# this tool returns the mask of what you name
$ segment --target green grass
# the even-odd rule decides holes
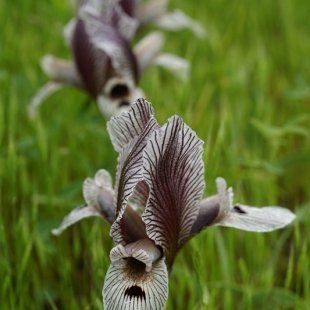
[[[139,83],[152,103],[158,120],[162,125],[172,114],[179,114],[205,142],[204,154],[206,187],[205,196],[215,194],[215,178],[222,175],[234,189],[236,202],[252,205],[281,205],[297,212],[298,218],[290,227],[267,234],[248,233],[228,228],[210,228],[191,240],[177,257],[170,279],[167,309],[241,309],[310,309],[310,182],[310,36],[309,1],[293,0],[230,1],[215,0],[179,1],[173,0],[170,7],[178,7],[202,22],[210,34],[206,40],[199,40],[187,31],[166,34],[167,43],[165,50],[187,58],[192,63],[191,78],[183,85],[169,74],[158,68],[150,68]],[[99,219],[87,219],[69,229],[60,237],[52,237],[49,230],[55,227],[70,210],[84,202],[81,189],[83,180],[103,167],[115,175],[117,153],[112,150],[105,123],[94,104],[85,110],[86,95],[75,90],[65,89],[50,97],[42,106],[39,119],[35,123],[28,119],[26,107],[31,97],[48,78],[40,71],[38,60],[46,53],[69,58],[70,54],[61,35],[62,27],[74,15],[70,6],[66,1],[0,1],[0,158],[0,310],[53,309],[102,309],[102,290],[105,274],[109,265],[109,252],[113,245],[109,237],[109,227]]]

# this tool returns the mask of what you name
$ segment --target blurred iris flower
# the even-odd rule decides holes
[[[268,207],[258,208],[233,203],[233,192],[231,188],[227,189],[224,178],[217,178],[216,183],[218,191],[217,195],[202,199],[205,186],[202,155],[203,151],[203,143],[192,129],[185,124],[179,116],[170,117],[165,125],[159,126],[154,116],[154,112],[150,103],[143,99],[138,99],[126,113],[112,118],[108,123],[108,129],[114,148],[119,154],[115,186],[113,191],[111,177],[107,171],[99,170],[93,179],[88,178],[84,183],[83,191],[86,205],[73,210],[63,221],[59,228],[52,230],[53,234],[58,235],[67,227],[81,219],[90,216],[100,216],[112,225],[110,235],[116,245],[110,252],[111,265],[107,272],[103,290],[104,309],[163,309],[168,296],[168,274],[179,251],[186,242],[205,228],[216,225],[233,227],[248,231],[265,232],[284,227],[296,217],[290,210],[279,207]]]
[[[138,28],[149,23],[155,23],[167,29],[174,29],[166,20],[172,20],[176,30],[186,27],[190,28],[198,35],[202,36],[204,32],[203,28],[196,22],[178,11],[172,12],[166,12],[166,1],[153,1],[139,6],[136,1],[124,0],[90,0],[81,2],[77,17],[72,19],[64,29],[64,35],[67,43],[71,48],[73,56],[73,61],[63,60],[50,55],[44,56],[41,62],[42,70],[52,79],[41,87],[31,101],[28,108],[29,114],[33,119],[36,115],[38,107],[46,97],[63,87],[72,86],[86,91],[95,99],[102,114],[109,118],[114,115],[120,114],[128,109],[130,105],[136,99],[143,96],[143,91],[137,87],[138,81],[145,69],[152,65],[161,66],[169,70],[183,81],[188,77],[189,65],[187,61],[172,54],[162,53],[164,41],[162,33],[155,31],[148,34],[132,48],[130,44],[135,35]]]

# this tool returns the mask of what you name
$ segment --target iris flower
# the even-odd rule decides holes
[[[127,110],[134,100],[143,96],[143,92],[137,85],[141,76],[150,65],[158,65],[169,70],[182,80],[186,80],[190,66],[187,61],[172,54],[162,53],[164,38],[161,32],[155,31],[148,34],[132,48],[131,42],[135,35],[138,28],[144,24],[171,18],[179,14],[166,13],[164,1],[155,1],[147,6],[137,6],[136,1],[123,0],[95,1],[83,1],[79,9],[77,17],[72,19],[64,29],[65,38],[72,51],[73,61],[66,60],[57,58],[51,55],[44,56],[41,62],[41,67],[51,80],[41,87],[31,101],[28,108],[29,114],[33,119],[36,115],[38,107],[44,99],[56,91],[64,87],[69,86],[84,90],[95,99],[102,114],[109,118],[113,115],[117,115]],[[190,28],[199,29],[198,24],[188,18],[175,18],[175,25],[184,25]],[[167,22],[167,28],[171,28]]]
[[[284,227],[296,217],[290,210],[279,207],[267,207],[259,208],[233,203],[233,192],[231,188],[227,189],[225,180],[221,177],[216,179],[218,194],[202,199],[205,186],[204,175],[204,166],[202,158],[203,144],[194,131],[177,116],[170,117],[165,125],[159,126],[154,116],[154,112],[150,103],[143,99],[138,99],[126,113],[112,118],[108,123],[108,129],[114,148],[119,153],[116,180],[113,191],[111,177],[107,171],[99,170],[93,179],[89,178],[84,181],[83,191],[86,205],[73,210],[63,221],[59,228],[52,230],[53,234],[58,235],[67,227],[83,218],[91,216],[100,216],[111,224],[110,235],[116,245],[110,252],[111,265],[107,271],[103,291],[104,309],[163,309],[168,296],[168,276],[177,254],[186,242],[205,228],[216,225],[233,227],[248,231],[265,232]]]

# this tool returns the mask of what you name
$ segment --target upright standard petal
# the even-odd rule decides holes
[[[290,210],[280,207],[264,207],[260,208],[238,204],[233,204],[233,193],[232,188],[226,189],[226,181],[222,178],[217,178],[216,182],[219,194],[217,195],[218,203],[213,203],[213,208],[219,204],[219,211],[215,219],[207,225],[215,225],[231,227],[248,231],[259,232],[267,232],[282,228],[290,223],[294,220],[295,216]]]
[[[124,237],[124,229],[125,223],[122,218],[130,196],[132,195],[134,188],[142,179],[143,151],[149,137],[154,130],[158,128],[158,125],[155,119],[151,117],[148,123],[142,132],[141,135],[134,138],[121,150],[118,161],[119,161],[117,172],[115,191],[116,194],[114,203],[116,207],[117,218],[111,228],[110,234],[116,244],[120,243],[125,244],[128,242]],[[130,223],[125,224],[130,225]]]
[[[147,203],[149,196],[150,190],[148,184],[144,179],[137,184],[131,197],[130,198],[130,202],[137,208],[144,210],[147,204]]]
[[[136,136],[140,136],[143,130],[144,130],[150,119],[154,114],[154,110],[149,102],[142,98],[140,98],[132,105],[128,112],[123,114],[119,116],[114,117],[107,123],[107,127],[114,149],[118,152]]]
[[[117,310],[121,309],[132,310],[158,310],[163,309],[168,296],[168,275],[166,266],[163,258],[161,258],[161,253],[151,240],[145,239],[125,246],[119,245],[112,250],[110,256],[112,263],[106,275],[103,291],[104,308],[107,310]]]
[[[112,62],[112,66],[116,76],[130,79],[133,81],[137,81],[138,77],[137,66],[135,58],[127,39],[123,37],[116,27],[113,25],[113,21],[107,20],[97,15],[87,7],[83,7],[80,11],[79,17],[83,23],[87,37],[92,46],[106,54]]]
[[[144,213],[142,217],[146,225],[148,235],[155,243],[163,248],[167,265],[171,266],[175,256],[180,248],[189,237],[192,226],[198,214],[198,206],[205,186],[204,179],[204,168],[202,159],[203,143],[191,129],[186,125],[182,121],[179,117],[175,116],[168,120],[168,123],[160,129],[154,132],[148,142],[144,152],[143,175],[150,188],[150,196]]]

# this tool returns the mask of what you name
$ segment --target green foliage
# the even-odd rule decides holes
[[[267,234],[248,233],[228,228],[212,228],[204,231],[188,243],[177,258],[170,279],[169,299],[166,309],[299,309],[310,309],[310,193],[309,186],[310,164],[310,39],[310,1],[294,0],[228,1],[218,0],[174,1],[170,3],[170,8],[179,8],[202,23],[208,31],[208,38],[200,41],[187,31],[166,34],[165,50],[187,58],[192,64],[190,80],[183,85],[169,74],[158,68],[149,68],[140,83],[148,100],[153,103],[158,121],[163,124],[170,115],[178,114],[192,127],[205,142],[204,160],[205,164],[206,196],[215,193],[214,179],[222,175],[234,189],[236,201],[251,205],[281,205],[295,211],[299,217],[291,227]],[[115,174],[117,154],[112,149],[105,123],[93,101],[85,110],[86,94],[67,88],[48,98],[41,107],[39,118],[34,122],[28,119],[27,106],[31,97],[47,79],[39,68],[38,61],[45,54],[49,53],[65,58],[71,57],[61,35],[62,27],[75,14],[68,1],[0,1],[0,133],[0,310],[15,309],[103,309],[101,292],[112,246],[108,225],[97,219],[85,220],[69,229],[61,237],[54,237],[49,233],[71,209],[84,203],[81,188],[83,180],[88,176],[93,177],[98,168],[104,168]]]

